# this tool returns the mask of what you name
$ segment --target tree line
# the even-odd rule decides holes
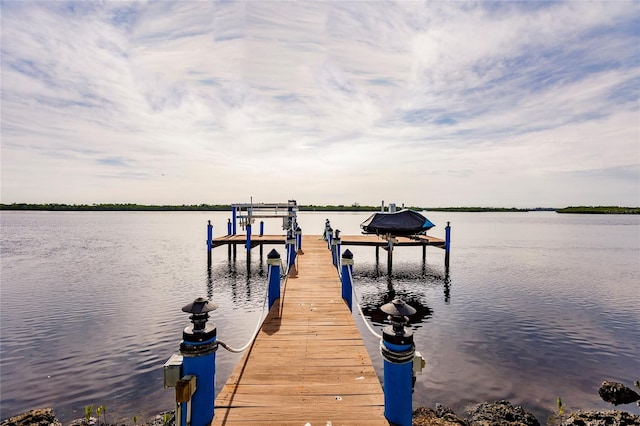
[[[73,204],[55,203],[13,203],[11,204],[0,204],[0,210],[64,211],[228,211],[232,209],[232,204],[149,205],[130,203]],[[525,209],[521,208],[481,207],[422,207],[410,206],[405,209],[422,211],[467,212],[518,212],[541,211],[554,211],[558,213],[603,214],[640,214],[640,207],[598,206],[573,206],[562,208],[545,208],[541,207]],[[351,205],[298,205],[299,211],[352,211],[356,212],[369,211],[375,212],[380,210],[380,206],[362,206],[358,204]]]

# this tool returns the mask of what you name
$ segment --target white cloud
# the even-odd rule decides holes
[[[623,2],[520,3],[324,2],[130,2],[84,3],[2,2],[2,202],[119,202],[174,203],[227,202],[261,192],[263,199],[296,198],[315,204],[372,203],[391,198],[414,205],[566,205],[579,193],[589,203],[640,204],[640,147],[638,82],[640,77],[639,3]]]

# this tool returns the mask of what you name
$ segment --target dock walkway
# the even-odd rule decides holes
[[[306,425],[390,425],[384,416],[384,398],[382,388],[353,317],[341,296],[341,284],[325,241],[317,236],[303,236],[303,253],[297,256],[297,276],[287,278],[280,298],[271,308],[255,341],[243,356],[225,385],[216,398],[213,425]]]

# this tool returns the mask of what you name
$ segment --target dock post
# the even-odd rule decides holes
[[[208,220],[207,231],[207,263],[209,268],[211,265],[212,239],[213,239],[213,225],[212,225],[210,220]]]
[[[352,276],[353,254],[348,248],[341,256],[341,269],[342,297],[345,301],[351,312],[352,310]]]
[[[250,223],[246,225],[246,233],[247,231],[246,237],[246,241],[245,246],[248,253],[250,252],[251,248],[251,234],[252,226]]]
[[[390,240],[388,243],[387,258],[387,271],[389,276],[391,276],[392,272],[393,254],[393,244]]]
[[[287,261],[289,273],[288,272],[289,276],[293,277],[297,276],[297,272],[295,266],[295,259],[296,255],[295,248],[295,239],[292,234],[292,230],[288,230],[286,245],[287,247]]]
[[[268,302],[269,310],[275,302],[275,300],[280,298],[280,271],[281,257],[279,253],[273,248],[267,255],[268,275]]]
[[[296,231],[297,254],[304,254],[303,250],[302,249],[302,229],[298,226],[297,226]]]
[[[445,228],[445,267],[448,268],[449,266],[450,247],[451,239],[451,231],[450,222],[447,222],[447,226]]]
[[[328,247],[329,250],[333,250],[332,249],[333,229],[329,226],[326,231]]]
[[[237,222],[237,209],[234,205],[234,207],[232,207],[232,235],[236,235],[237,231],[236,220]]]
[[[396,298],[391,302],[382,306],[381,310],[387,314],[391,324],[383,329],[382,345],[380,347],[381,353],[384,360],[384,377],[383,381],[384,397],[384,415],[389,422],[400,426],[412,426],[412,418],[413,367],[415,354],[415,348],[412,331],[404,327],[408,322],[408,315],[413,315],[417,311],[400,299]]]
[[[336,229],[334,237],[332,238],[331,245],[333,265],[338,269],[340,266],[340,257],[341,245],[341,241],[339,237],[340,231],[339,229]]]
[[[260,230],[259,235],[262,237],[264,234],[264,221],[260,221],[260,227],[259,232]]]
[[[232,232],[231,219],[228,219],[227,228],[227,235],[231,235]]]
[[[183,358],[181,377],[175,384],[176,392],[176,400],[180,413],[180,425],[202,426],[208,425],[212,420],[214,415],[215,383],[215,353],[217,349],[216,337],[217,333],[215,326],[207,323],[209,312],[218,307],[201,297],[182,308],[183,312],[191,313],[192,325],[183,330],[183,340],[180,345],[180,354]]]

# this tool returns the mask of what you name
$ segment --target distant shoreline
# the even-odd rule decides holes
[[[148,205],[128,203],[120,204],[74,204],[52,203],[37,204],[25,203],[13,203],[11,204],[0,204],[0,210],[45,211],[227,211],[231,210],[231,204],[166,205]],[[406,209],[422,211],[459,212],[521,212],[544,211],[554,211],[558,213],[589,214],[640,214],[640,207],[600,206],[573,206],[562,208],[514,208],[492,207],[422,207],[410,206]],[[299,211],[372,212],[380,211],[381,206],[339,205],[298,205]]]

